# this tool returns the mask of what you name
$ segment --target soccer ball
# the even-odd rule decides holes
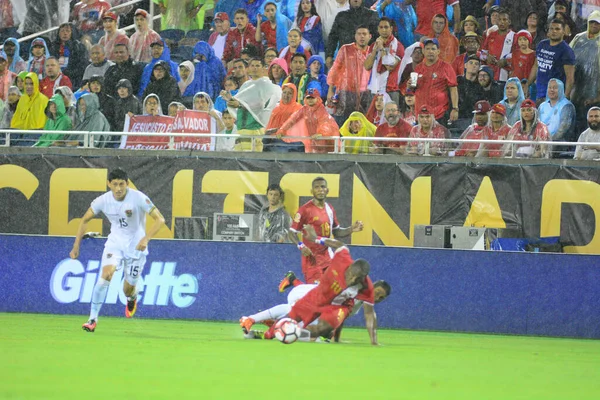
[[[283,318],[276,322],[274,329],[275,337],[281,342],[285,344],[290,344],[296,341],[300,337],[301,329],[298,325],[296,321],[290,318]]]

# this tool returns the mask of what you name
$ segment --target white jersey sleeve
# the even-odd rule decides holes
[[[95,215],[99,215],[100,213],[104,211],[105,202],[106,194],[100,196],[93,200],[90,206]]]

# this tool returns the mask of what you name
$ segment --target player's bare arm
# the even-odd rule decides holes
[[[336,239],[326,238],[322,237],[318,237],[314,228],[312,225],[304,225],[303,230],[304,228],[304,240],[314,242],[318,244],[336,249],[341,247],[345,245],[344,243]]]
[[[301,245],[302,241],[299,237],[297,232],[291,230],[291,229],[289,230],[288,231],[288,236],[289,240],[293,243],[298,243],[298,246],[301,252],[302,256],[308,257],[314,254],[312,252],[307,246]]]
[[[352,234],[353,233],[362,231],[364,227],[363,222],[359,220],[359,221],[354,222],[354,224],[349,227],[345,228],[339,228],[341,227],[335,228],[333,229],[333,233],[334,237],[338,238],[339,237],[346,237]]]
[[[73,259],[77,259],[79,255],[80,248],[80,244],[83,236],[87,228],[88,222],[96,216],[90,207],[86,212],[82,218],[78,229],[73,247],[70,253],[70,257]]]
[[[366,327],[370,337],[372,345],[378,345],[377,334],[377,320],[375,311],[374,306],[364,303],[363,307],[365,319]]]
[[[154,219],[154,223],[150,229],[146,234],[140,241],[136,247],[136,250],[144,251],[147,247],[148,243],[160,230],[165,223],[165,219],[158,209],[155,206],[151,211],[149,215]]]

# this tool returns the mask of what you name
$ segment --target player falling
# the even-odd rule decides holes
[[[148,253],[148,243],[158,232],[165,223],[164,218],[148,197],[141,192],[128,187],[128,178],[126,172],[118,168],[109,173],[107,183],[110,191],[96,198],[82,218],[70,256],[73,260],[79,256],[81,241],[89,221],[101,212],[105,215],[111,224],[110,233],[107,238],[101,262],[102,272],[93,290],[89,320],[81,327],[88,332],[94,332],[96,327],[99,313],[106,296],[112,277],[117,270],[124,268],[123,292],[128,297],[125,312],[127,318],[133,317],[137,308],[137,290],[136,285],[142,273]],[[148,232],[145,231],[147,213],[154,219],[154,223]]]
[[[333,255],[333,250],[327,247],[316,244],[308,240],[298,241],[298,234],[301,233],[304,225],[311,225],[319,236],[326,238],[334,237],[339,238],[348,236],[355,232],[363,231],[363,225],[362,221],[356,221],[352,226],[345,228],[339,226],[335,210],[326,200],[329,190],[326,179],[322,177],[317,177],[312,182],[311,193],[314,197],[298,209],[290,228],[289,237],[292,242],[297,242],[297,246],[302,254],[301,262],[302,270],[306,283],[316,283],[325,269],[330,266]],[[279,290],[281,292],[293,284],[294,272],[289,272],[285,279],[280,283]]]
[[[346,319],[357,312],[361,305],[364,305],[366,325],[372,344],[378,345],[376,329],[377,323],[373,305],[383,300],[391,293],[391,286],[384,281],[379,281],[374,285],[368,275],[370,268],[369,263],[365,260],[359,259],[355,261],[351,258],[348,248],[341,242],[335,239],[317,237],[313,227],[309,225],[304,225],[304,238],[320,245],[336,249],[330,267],[322,274],[320,283],[316,285],[303,285],[295,287],[288,298],[288,304],[280,305],[249,317],[243,317],[239,320],[244,333],[249,334],[253,323],[279,318],[286,315],[299,322],[301,327],[305,327],[310,333],[311,338],[322,336],[338,341],[342,326]],[[264,336],[268,340],[274,336],[272,325]],[[319,323],[312,324],[317,318]],[[302,334],[301,340],[308,335]]]

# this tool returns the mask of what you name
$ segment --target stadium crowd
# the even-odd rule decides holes
[[[599,159],[600,148],[586,144],[600,141],[600,5],[594,0],[361,0],[153,0],[162,16],[155,32],[147,2],[134,6],[116,7],[125,1],[85,0],[76,3],[58,0],[0,0],[0,129],[11,129],[10,146],[82,146],[84,136],[56,131],[100,131],[108,134],[95,137],[95,147],[118,147],[121,140],[108,132],[123,132],[128,115],[174,116],[186,109],[207,112],[216,121],[215,132],[269,138],[219,140],[216,150],[331,152],[335,136],[368,138],[373,140],[344,140],[346,153],[413,154],[500,157],[574,157],[578,159]],[[409,141],[413,138],[435,138],[490,139],[498,142],[449,145],[444,142]],[[580,142],[577,146],[507,145],[504,140]],[[58,31],[19,43],[18,37],[58,26]],[[21,134],[17,130],[43,130],[43,135]],[[131,21],[136,29],[132,33],[121,29]],[[409,138],[405,141],[388,141],[384,138]]]

